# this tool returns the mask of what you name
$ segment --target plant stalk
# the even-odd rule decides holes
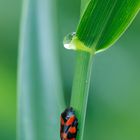
[[[83,136],[84,130],[85,121],[87,105],[88,97],[90,82],[91,72],[93,59],[94,55],[87,52],[80,51],[76,53],[78,54],[77,55],[76,66],[74,78],[72,90],[72,93],[70,106],[74,108],[76,115],[78,119],[78,129],[79,129],[78,133],[77,140],[83,140]]]

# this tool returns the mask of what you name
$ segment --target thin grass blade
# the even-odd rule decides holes
[[[18,135],[18,140],[59,140],[59,120],[60,114],[65,107],[65,103],[64,102],[62,84],[60,75],[60,71],[58,63],[59,63],[57,50],[58,50],[57,40],[56,11],[56,0],[25,0],[23,10],[22,23],[20,33],[21,33],[20,40],[19,56],[19,60],[18,91],[18,125],[17,129]]]

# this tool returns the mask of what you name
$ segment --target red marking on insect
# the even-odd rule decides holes
[[[65,125],[69,126],[70,125],[74,122],[75,118],[74,114],[73,116],[70,117],[65,124]]]
[[[70,127],[69,130],[70,133],[76,133],[76,131],[77,131],[75,127]]]

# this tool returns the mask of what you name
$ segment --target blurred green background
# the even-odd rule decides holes
[[[19,29],[19,21],[21,10],[21,1],[19,0],[0,0],[0,140],[15,140],[16,138],[16,85],[17,65],[17,56]]]
[[[140,140],[140,13],[135,20],[129,28],[117,43],[112,47],[106,51],[102,53],[97,54],[94,61],[90,91],[89,98],[85,132],[85,139],[104,140]],[[0,0],[0,140],[16,140],[16,90],[17,68],[17,64],[19,31],[19,27],[21,11],[22,0]],[[63,38],[66,34],[70,32],[75,31],[79,18],[80,4],[80,0],[74,1],[76,0],[65,1],[67,0],[58,0],[58,13],[59,39],[61,67],[63,79],[64,89],[66,96],[67,102],[69,102],[70,93],[73,74],[74,68],[75,52],[66,50],[63,47],[62,42]]]

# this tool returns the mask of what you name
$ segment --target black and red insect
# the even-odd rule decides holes
[[[61,140],[76,140],[77,133],[78,127],[77,129],[78,125],[78,120],[75,115],[75,113],[72,107],[65,109],[64,113],[63,111],[60,118],[61,123],[60,124],[60,134]]]

